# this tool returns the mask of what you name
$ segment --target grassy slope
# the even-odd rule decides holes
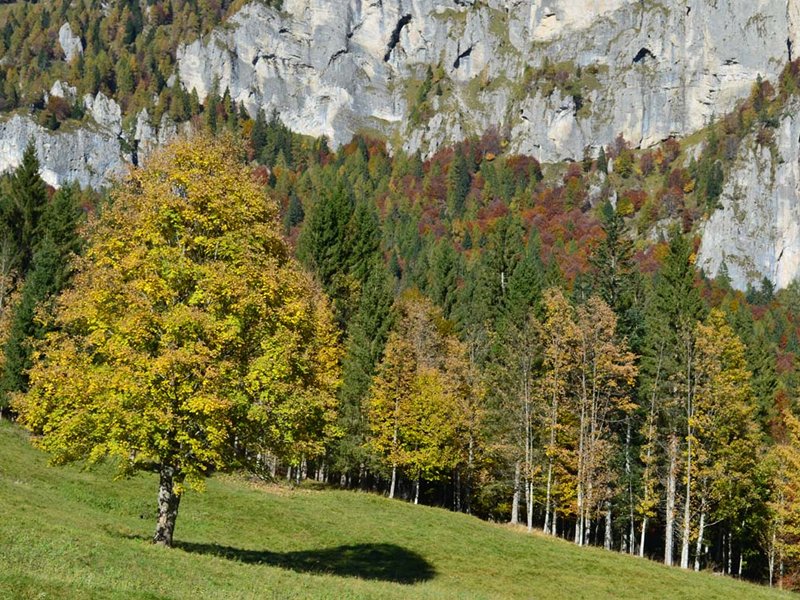
[[[530,535],[461,515],[360,493],[273,488],[266,491],[230,478],[214,478],[204,494],[189,493],[184,499],[176,532],[180,547],[172,550],[154,548],[146,542],[153,526],[154,478],[143,476],[130,481],[112,482],[109,469],[48,468],[44,456],[30,447],[21,431],[2,423],[0,437],[0,597],[66,598],[516,598],[756,598],[781,597],[767,589],[705,574],[686,573],[646,561]]]

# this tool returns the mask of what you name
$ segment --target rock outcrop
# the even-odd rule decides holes
[[[800,115],[800,101],[795,101],[788,106],[776,132],[774,142],[767,146],[758,145],[755,135],[749,136],[742,145],[738,157],[730,168],[720,201],[721,207],[711,215],[702,230],[702,241],[698,256],[698,265],[710,276],[716,276],[724,263],[734,288],[745,289],[749,283],[758,285],[765,276],[779,288],[787,287],[800,273]]]
[[[83,52],[83,46],[80,37],[74,34],[69,23],[65,22],[59,30],[59,42],[64,53],[65,62],[71,62],[74,57]]]
[[[74,181],[85,187],[99,188],[107,185],[111,178],[124,172],[126,158],[123,154],[118,137],[110,134],[104,129],[85,126],[69,131],[60,130],[53,132],[40,126],[27,116],[15,115],[5,121],[0,121],[0,172],[15,168],[21,163],[23,153],[29,141],[33,140],[42,166],[41,175],[46,182],[55,187]]]

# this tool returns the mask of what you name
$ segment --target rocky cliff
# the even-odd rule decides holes
[[[782,67],[800,51],[800,0],[284,0],[280,11],[257,1],[247,5],[210,35],[178,48],[178,74],[185,89],[196,90],[202,101],[215,84],[252,113],[276,109],[289,128],[308,134],[328,136],[334,146],[346,142],[357,131],[378,132],[395,148],[429,153],[441,146],[495,127],[508,142],[508,151],[532,155],[545,162],[580,158],[586,149],[608,144],[620,133],[635,146],[649,147],[670,136],[685,136],[705,126],[714,115],[723,115],[750,92],[756,78],[775,79]],[[766,149],[749,140],[728,175],[719,211],[703,226],[704,238],[698,261],[713,276],[724,263],[738,288],[765,275],[783,287],[800,273],[800,213],[797,207],[800,126],[789,110],[772,145]],[[123,130],[124,117],[114,99],[99,95],[82,99],[92,124],[70,130],[48,131],[21,113],[0,121],[0,172],[16,165],[29,138],[35,139],[47,182],[57,186],[70,179],[95,188],[177,132],[168,118],[152,124],[146,110],[133,117],[133,126]],[[59,32],[59,44],[67,60],[83,51],[82,33],[66,24]],[[75,94],[67,82],[52,89],[51,94]]]
[[[709,276],[716,276],[724,263],[734,288],[743,289],[750,283],[759,283],[765,276],[780,288],[785,287],[800,275],[800,116],[800,101],[793,101],[786,109],[773,141],[765,145],[760,145],[755,135],[749,136],[743,144],[726,180],[718,209],[702,227],[702,241],[698,256],[698,264]]]
[[[260,107],[278,109],[287,125],[304,133],[329,136],[335,144],[346,141],[359,129],[382,131],[408,150],[428,150],[496,126],[509,135],[512,150],[552,161],[581,157],[586,146],[606,144],[620,133],[635,145],[649,146],[673,135],[682,136],[704,126],[713,115],[728,112],[736,101],[748,93],[756,76],[773,77],[792,55],[800,30],[800,4],[793,0],[708,0],[655,2],[647,0],[505,0],[471,1],[395,0],[379,2],[316,0],[284,0],[281,12],[255,2],[245,7],[224,28],[179,50],[179,67],[182,83],[205,97],[215,80],[252,111]],[[437,86],[420,111],[418,90],[429,65],[436,68]],[[548,66],[560,65],[554,81],[547,80]]]

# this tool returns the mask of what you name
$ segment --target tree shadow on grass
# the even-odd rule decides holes
[[[417,553],[393,544],[365,544],[345,545],[322,549],[287,552],[278,552],[247,550],[215,544],[176,541],[175,547],[187,552],[211,555],[250,564],[262,564],[280,567],[298,572],[324,574],[394,582],[404,584],[411,584],[432,579],[436,573],[434,567]]]

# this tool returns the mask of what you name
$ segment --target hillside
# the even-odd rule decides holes
[[[178,548],[166,551],[149,545],[154,481],[142,476],[130,481],[112,482],[107,468],[92,471],[47,467],[45,456],[29,446],[23,433],[4,422],[0,427],[0,501],[5,513],[0,525],[0,560],[5,567],[0,575],[0,596],[11,598],[464,598],[748,598],[781,598],[781,593],[728,579],[666,568],[651,562],[569,544],[486,523],[467,516],[352,492],[255,486],[237,478],[219,477],[211,480],[206,493],[186,495],[177,528]]]

